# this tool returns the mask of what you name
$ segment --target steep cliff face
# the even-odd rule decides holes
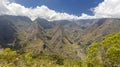
[[[39,39],[43,40],[45,39],[45,34],[44,36],[45,33],[41,26],[36,22],[33,22],[28,29],[28,34],[27,39],[30,40],[37,40],[37,38],[41,38]]]
[[[24,51],[27,52],[32,52],[36,54],[39,54],[43,52],[45,48],[45,46],[47,46],[45,33],[43,29],[39,24],[40,23],[34,22],[33,22],[28,29],[28,34],[26,38],[26,42],[25,40],[26,46],[24,47]]]
[[[61,24],[57,24],[55,28],[53,29],[52,34],[51,45],[50,43],[51,46],[50,47],[52,48],[53,52],[58,53],[56,54],[60,54],[67,57],[76,58],[78,57],[76,51],[76,49],[79,47],[77,45],[72,43],[69,38],[63,27],[62,28]]]
[[[17,46],[19,42],[25,39],[25,33],[28,33],[26,31],[30,24],[31,23],[33,22],[28,18],[23,16],[17,16],[3,15],[4,16],[0,16],[0,43],[2,46],[3,47],[14,46],[16,46],[11,44],[15,43]]]
[[[14,40],[15,42],[15,40],[17,37],[16,31],[17,32],[14,25],[9,21],[5,20],[2,20],[1,18],[0,23],[0,43],[2,47],[6,47],[8,43],[12,43]]]
[[[81,42],[87,42],[100,41],[103,37],[107,35],[115,32],[119,32],[120,30],[120,20],[118,19],[100,19],[99,21],[87,28],[82,36],[83,41]]]

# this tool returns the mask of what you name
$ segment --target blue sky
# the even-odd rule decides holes
[[[37,6],[45,5],[49,8],[56,11],[61,12],[65,12],[69,14],[73,14],[78,16],[82,14],[80,13],[84,13],[89,15],[93,15],[93,13],[90,9],[95,7],[104,0],[15,0],[15,2],[20,4],[26,7],[33,7],[33,8]]]

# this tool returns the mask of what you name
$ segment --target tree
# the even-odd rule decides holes
[[[87,49],[87,55],[86,62],[88,67],[101,67],[101,64],[99,56],[99,48],[98,50],[99,44],[98,43],[94,43],[90,45]]]

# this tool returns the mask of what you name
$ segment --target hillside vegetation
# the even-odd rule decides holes
[[[120,67],[120,32],[118,33],[111,34],[104,38],[102,42],[98,43],[92,43],[87,49],[87,56],[86,60],[87,64],[88,67]]]
[[[1,49],[0,50],[0,67],[120,67],[120,32],[116,33],[114,33],[107,36],[100,42],[93,43],[88,47],[86,51],[87,51],[87,55],[85,60],[74,60],[63,56],[58,54],[44,55],[35,55],[31,52],[21,53],[23,52],[13,50],[9,48]]]
[[[120,67],[120,19],[114,18],[110,18],[92,19],[88,19],[75,21],[63,20],[49,21],[45,19],[41,18],[38,18],[33,21],[29,18],[24,16],[22,16],[2,15],[1,17],[0,15],[0,63],[1,67]]]

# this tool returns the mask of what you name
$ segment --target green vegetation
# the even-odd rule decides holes
[[[108,35],[106,38],[104,38],[102,42],[98,43],[94,43],[89,46],[87,50],[87,55],[86,62],[88,66],[89,67],[120,67],[120,32],[118,33],[116,33]]]
[[[57,67],[55,66],[60,67],[80,67],[81,63],[80,61],[73,60],[61,57],[57,55],[53,55],[39,56],[34,56],[32,52],[24,53],[21,54],[15,51],[10,49],[11,48],[7,48],[5,49],[1,49],[0,52],[0,67],[4,67],[2,66],[7,67],[17,67],[15,66],[20,67]]]
[[[0,67],[120,67],[120,32],[118,33],[111,34],[104,38],[102,42],[96,43],[92,43],[87,49],[87,55],[85,60],[75,60],[68,58],[62,56],[58,54],[56,55],[57,54],[45,55],[35,55],[31,52],[28,52],[24,53],[18,52],[9,48],[1,49],[0,50]]]

